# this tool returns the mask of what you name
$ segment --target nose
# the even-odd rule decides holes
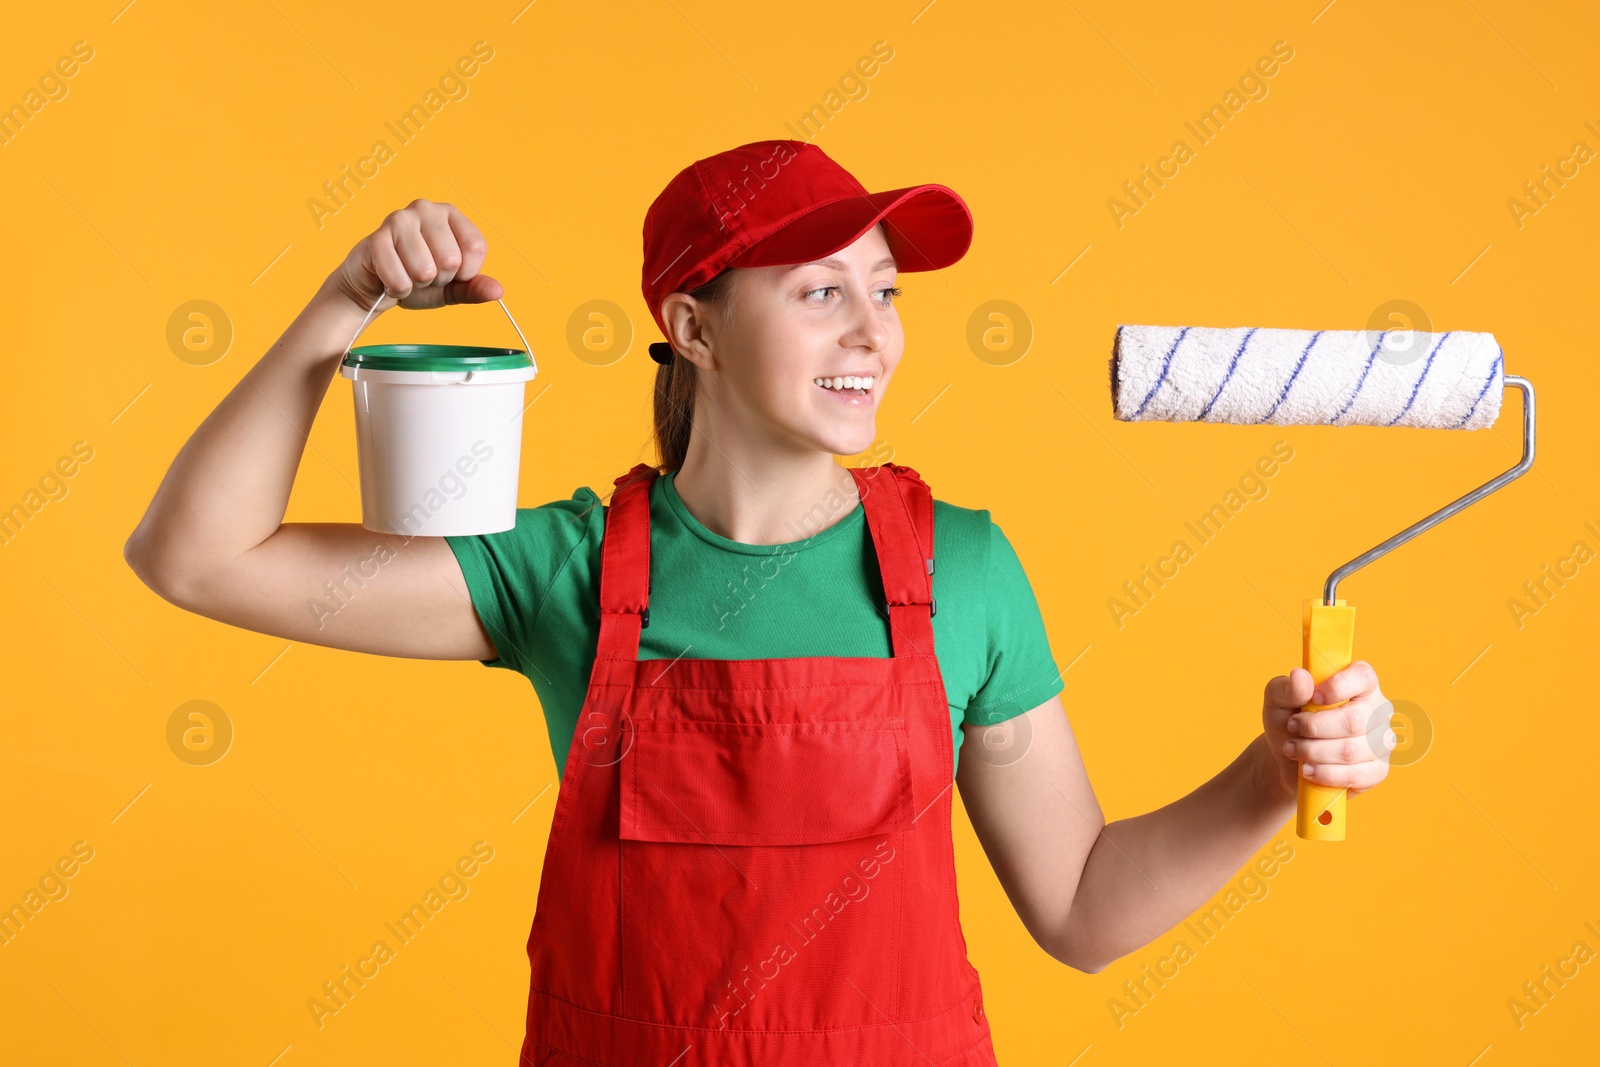
[[[863,287],[855,296],[853,314],[848,332],[845,339],[846,343],[862,346],[874,351],[880,351],[886,346],[888,338],[888,327],[881,308],[877,307],[872,294]]]

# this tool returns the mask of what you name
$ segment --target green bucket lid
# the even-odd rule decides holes
[[[414,371],[486,371],[522,369],[533,366],[526,351],[505,348],[432,344],[378,344],[351,348],[342,361],[342,366],[375,370]]]

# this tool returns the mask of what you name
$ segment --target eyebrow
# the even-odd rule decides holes
[[[799,269],[810,266],[822,266],[842,271],[847,269],[847,264],[836,258],[827,258],[794,265],[791,270]],[[873,266],[870,273],[889,268],[897,268],[897,262],[891,257],[886,257]]]

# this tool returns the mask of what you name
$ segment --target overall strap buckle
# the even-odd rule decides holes
[[[606,513],[605,528],[602,536],[599,597],[603,636],[602,642],[610,654],[637,657],[637,633],[617,629],[606,617],[633,615],[638,617],[640,630],[649,625],[649,592],[653,583],[650,562],[650,488],[660,472],[652,464],[640,463],[613,481],[616,488]],[[616,632],[610,641],[603,637],[608,627]]]
[[[895,653],[931,654],[931,633],[926,622],[915,622],[920,613],[910,609],[928,605],[930,620],[936,612],[936,602],[932,594],[933,556],[933,502],[930,490],[914,469],[898,464],[885,464],[875,467],[850,469],[857,483],[879,569]]]

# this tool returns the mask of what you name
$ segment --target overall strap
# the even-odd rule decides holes
[[[892,463],[868,468],[850,468],[857,484],[881,574],[889,619],[893,656],[935,655],[931,617],[936,609],[932,593],[933,556],[933,501],[930,489],[912,468]]]
[[[641,462],[613,481],[617,487],[607,510],[602,541],[599,589],[600,631],[596,656],[637,660],[641,630],[648,622],[648,597],[650,582],[650,489],[659,472],[652,465]]]
[[[935,654],[931,619],[936,607],[932,594],[933,552],[933,505],[931,492],[914,469],[896,464],[852,469],[882,577],[894,656]],[[650,583],[650,489],[659,472],[652,466],[641,462],[613,482],[617,487],[607,511],[602,542],[600,578],[600,632],[597,655],[637,660],[641,627],[648,625],[648,598]]]

